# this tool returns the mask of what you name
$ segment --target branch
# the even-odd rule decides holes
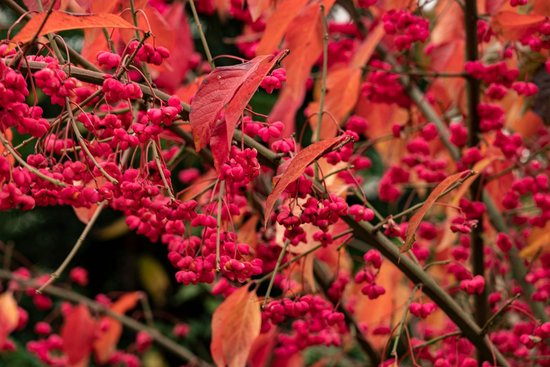
[[[337,306],[339,312],[343,313],[346,321],[350,325],[351,325],[355,334],[355,338],[359,344],[362,350],[369,356],[371,364],[369,365],[377,366],[380,362],[380,356],[369,342],[365,338],[357,323],[353,317],[340,302]],[[319,284],[323,290],[324,293],[326,293],[330,287],[330,282],[327,278],[319,262],[315,260],[314,265],[314,273],[315,279]]]
[[[137,332],[144,331],[148,333],[158,344],[182,359],[189,361],[191,365],[202,367],[211,367],[210,364],[204,361],[187,349],[171,339],[158,332],[158,330],[149,327],[127,316],[115,312],[95,301],[70,290],[61,288],[56,286],[50,286],[44,290],[46,294],[73,302],[84,304],[92,310],[110,317],[118,321],[128,328]],[[5,279],[12,280],[24,286],[35,288],[41,286],[35,280],[25,280],[13,275],[10,271],[0,270],[0,278]]]

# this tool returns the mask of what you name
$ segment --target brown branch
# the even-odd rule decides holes
[[[101,304],[95,301],[70,290],[61,288],[56,286],[50,286],[44,290],[44,293],[56,297],[76,303],[84,304],[92,310],[99,313],[104,314],[118,321],[128,328],[137,332],[144,331],[148,333],[158,344],[179,357],[189,362],[192,366],[207,367],[211,367],[210,364],[202,360],[192,352],[171,339],[162,334],[158,330],[149,327],[131,318],[113,311]],[[13,280],[22,285],[27,287],[36,288],[41,285],[33,280],[25,280],[13,275],[11,272],[0,269],[0,278],[3,279]]]

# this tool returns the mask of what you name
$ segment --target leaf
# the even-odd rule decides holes
[[[139,275],[140,280],[143,287],[151,296],[156,305],[161,306],[166,303],[166,294],[170,285],[170,280],[164,267],[160,263],[160,262],[153,257],[149,256],[141,256],[138,261]]]
[[[243,286],[226,298],[214,312],[212,319],[212,340],[210,348],[213,360],[217,366],[241,367],[245,365],[253,344],[260,333],[261,323],[261,316],[259,300],[254,292],[249,292],[247,286]]]
[[[252,18],[253,23],[254,22],[259,19],[264,12],[269,8],[271,4],[271,0],[247,0],[247,4]],[[299,1],[294,0],[296,1],[291,1],[292,3],[299,2]]]
[[[546,21],[546,17],[542,15],[530,14],[521,14],[511,11],[501,11],[492,18],[492,28],[499,34],[507,40],[517,40],[527,31],[531,28],[540,25]]]
[[[531,231],[527,239],[527,246],[523,248],[520,252],[520,256],[524,258],[530,258],[536,255],[541,250],[544,254],[550,250],[550,223],[547,223],[545,227],[543,228],[534,227]]]
[[[100,321],[101,326],[106,325],[106,330],[100,334],[94,342],[93,347],[97,361],[101,364],[106,363],[112,356],[116,350],[116,347],[122,333],[122,326],[120,322],[108,316],[103,316]],[[127,293],[120,297],[110,308],[114,312],[118,314],[122,314],[135,307],[142,296],[142,292],[130,292],[132,293]]]
[[[419,210],[417,210],[408,223],[405,244],[400,249],[401,252],[407,252],[411,247],[415,238],[415,233],[422,220],[425,215],[431,208],[438,199],[440,195],[456,182],[465,176],[466,173],[472,171],[465,171],[450,176],[445,179],[435,187]]]
[[[276,7],[272,14],[266,21],[266,28],[256,50],[258,54],[268,54],[279,48],[279,46],[285,33],[294,19],[293,15],[301,14],[300,12],[307,2],[307,0],[280,0],[276,2]],[[263,0],[255,0],[257,3]]]
[[[322,117],[322,125],[320,137],[322,139],[330,138],[336,135],[338,127],[336,123],[341,124],[355,106],[360,94],[360,87],[362,72],[362,68],[372,55],[377,45],[385,33],[381,22],[369,35],[365,41],[360,45],[349,66],[345,67],[333,68],[328,72],[326,83],[326,95],[323,109],[325,113]],[[317,101],[310,103],[308,107],[308,114],[311,115],[310,122],[313,131],[316,131],[316,127],[318,123],[319,103],[317,97]]]
[[[53,11],[48,18],[45,25],[39,32],[38,36],[68,30],[98,28],[116,28],[135,29],[135,27],[119,16],[114,14],[100,14],[76,15],[58,11]],[[32,40],[35,35],[40,28],[46,16],[46,13],[40,13],[27,22],[21,30],[12,40],[14,42],[20,42],[24,43]]]
[[[268,197],[266,201],[265,218],[265,225],[267,225],[271,212],[276,201],[286,188],[290,184],[300,177],[308,166],[324,154],[330,151],[335,147],[346,142],[350,138],[346,137],[334,137],[310,145],[299,152],[296,156],[292,158],[285,170],[275,184],[271,194]]]
[[[9,334],[17,327],[19,318],[19,314],[17,304],[15,300],[11,291],[7,291],[0,295],[0,346],[3,346],[5,343]]]
[[[63,350],[68,358],[68,362],[70,366],[81,365],[87,365],[92,350],[96,329],[96,322],[91,316],[87,306],[80,304],[71,309],[65,316],[65,320],[61,330],[61,337],[63,341]]]
[[[284,125],[283,136],[286,137],[290,136],[294,129],[295,116],[304,99],[306,90],[306,83],[310,75],[311,68],[318,60],[322,52],[323,43],[320,6],[323,3],[328,14],[335,0],[327,0],[325,1],[314,1],[305,8],[291,23],[286,34],[286,47],[291,50],[289,56],[284,60],[283,64],[287,73],[287,81],[280,94],[279,98],[269,117],[274,121],[282,121]]]
[[[272,356],[272,353],[277,341],[276,334],[277,336],[277,328],[271,328],[268,332],[260,334],[254,341],[251,348],[248,358],[247,362],[250,367],[265,367]]]
[[[281,52],[277,56],[267,55],[259,56],[248,62],[232,66],[216,68],[203,80],[191,104],[191,110],[189,117],[197,152],[207,145],[213,136],[217,138],[211,145],[215,158],[216,167],[220,166],[227,156],[236,124],[241,116],[243,111],[264,78],[285,53]],[[224,117],[220,119],[223,111]]]
[[[473,175],[467,180],[456,190],[455,194],[449,204],[452,206],[458,206],[461,198],[466,194],[471,185],[475,180],[491,163],[497,159],[497,156],[490,156],[479,161],[472,167]]]

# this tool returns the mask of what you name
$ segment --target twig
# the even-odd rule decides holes
[[[209,63],[212,68],[215,68],[215,66],[206,38],[205,34],[202,27],[194,2],[194,0],[191,0],[188,2],[192,12],[193,16],[204,50],[206,54],[208,63]]]
[[[5,136],[0,131],[0,141],[2,144],[15,159],[20,164],[28,170],[40,178],[57,186],[66,187],[65,183],[54,178],[48,176],[44,174],[34,167],[30,165],[21,157],[17,153],[13,148]]]
[[[101,304],[95,301],[70,290],[51,285],[43,293],[76,303],[84,304],[92,310],[108,316],[118,321],[128,328],[137,332],[141,331],[145,331],[160,345],[181,358],[188,361],[193,365],[203,367],[212,367],[209,363],[203,361],[189,350],[155,330],[131,318],[113,311]],[[0,278],[15,281],[21,285],[34,288],[40,285],[34,280],[26,280],[19,277],[15,276],[10,272],[5,270],[0,270]]]
[[[445,339],[456,336],[459,336],[463,333],[460,331],[456,331],[445,334],[444,334],[429,340],[423,343],[413,346],[413,349],[418,349],[426,347],[434,344]]]
[[[509,306],[516,300],[520,297],[520,293],[518,293],[511,298],[503,305],[486,321],[485,325],[483,325],[481,332],[484,335],[488,333],[490,329],[496,322],[504,313]]]
[[[406,322],[410,306],[414,298],[417,291],[421,286],[417,284],[413,289],[409,297],[404,310],[402,318],[399,324],[399,328],[393,344],[393,346],[390,355],[394,357],[396,361],[398,358],[397,349],[402,332],[405,327]]]
[[[58,279],[63,272],[72,260],[76,254],[79,250],[90,231],[93,227],[95,223],[102,211],[106,205],[106,202],[101,202],[97,207],[93,215],[87,224],[71,250],[60,266],[51,274],[49,279],[35,291],[39,294],[42,293],[46,290],[48,286]]]
[[[323,41],[323,59],[321,79],[321,88],[319,100],[319,110],[316,129],[315,136],[316,141],[319,141],[321,137],[323,114],[324,112],[324,105],[326,94],[326,87],[328,64],[328,44],[329,36],[328,31],[327,20],[325,14],[325,7],[322,3],[320,6],[321,16],[322,31]]]
[[[380,357],[378,353],[365,337],[359,326],[353,317],[341,302],[337,306],[339,312],[343,313],[347,324],[350,325],[354,333],[354,336],[360,347],[369,358],[372,366],[378,366],[380,362]],[[319,262],[315,260],[313,266],[315,279],[325,294],[330,287],[330,282],[327,278]]]
[[[106,178],[113,184],[118,184],[118,180],[112,177],[109,173],[105,171],[103,167],[97,162],[88,148],[85,141],[80,132],[76,123],[76,121],[71,108],[70,102],[68,98],[66,98],[66,106],[69,118],[69,121],[73,131],[82,149],[86,155],[102,174]]]
[[[216,241],[216,271],[219,272],[221,271],[220,263],[221,261],[221,232],[222,222],[223,200],[225,188],[225,180],[220,181],[220,186],[218,194],[217,213],[217,218]]]
[[[275,278],[280,268],[283,259],[286,253],[287,247],[289,245],[289,241],[287,239],[283,245],[282,249],[277,260],[276,264],[271,276],[265,296],[262,307],[262,309],[265,308],[269,300],[270,295],[274,284]]]

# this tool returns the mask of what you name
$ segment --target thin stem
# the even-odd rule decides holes
[[[416,285],[413,289],[411,293],[405,306],[405,310],[404,310],[402,318],[399,324],[399,328],[393,344],[392,350],[390,354],[392,356],[397,360],[398,360],[397,348],[402,334],[405,327],[406,322],[410,306],[415,296],[417,291],[420,287],[420,285]]]
[[[279,271],[280,267],[285,255],[286,255],[286,251],[289,244],[289,243],[288,239],[283,245],[282,249],[277,260],[276,264],[271,276],[263,303],[262,308],[265,308],[269,300],[276,276]]]
[[[130,6],[134,25],[136,28],[135,32],[136,38],[137,40],[141,40],[141,36],[139,30],[139,25],[137,17],[137,12],[135,8],[134,0],[130,0]],[[146,81],[151,82],[151,77],[146,64],[142,61],[140,71],[142,72],[143,76]]]
[[[16,161],[28,170],[40,178],[57,186],[66,187],[65,183],[54,178],[48,176],[44,174],[34,167],[28,164],[13,148],[7,139],[1,131],[0,133],[0,141],[2,144],[15,159]]]
[[[100,215],[106,205],[106,202],[101,202],[97,207],[93,215],[87,224],[71,250],[60,266],[51,274],[49,279],[41,286],[35,292],[39,294],[44,292],[50,284],[52,284],[55,280],[59,278],[81,247],[84,241]]]
[[[498,320],[504,313],[509,306],[516,300],[520,297],[520,293],[518,293],[511,298],[503,305],[487,320],[485,324],[482,328],[481,333],[484,335],[488,333],[490,329]]]
[[[381,222],[378,223],[374,226],[375,230],[378,230],[391,219],[395,220],[402,217],[407,215],[419,209],[426,204],[426,200],[416,204],[394,215],[392,215],[386,218]],[[471,169],[468,174],[464,177],[458,180],[454,183],[437,197],[436,201],[443,197],[455,189],[460,186],[469,178],[475,173]]]
[[[339,312],[341,312],[345,316],[346,323],[350,325],[355,339],[363,351],[370,359],[370,365],[374,366],[378,366],[380,362],[380,357],[378,353],[365,337],[363,332],[354,318],[348,311],[348,310],[340,301],[336,306]],[[317,261],[314,261],[313,266],[315,280],[320,286],[325,294],[326,295],[328,290],[330,287],[330,282],[326,275],[321,263]]]
[[[81,134],[76,123],[76,121],[71,108],[69,99],[66,97],[66,105],[70,124],[75,135],[81,147],[87,156],[103,175],[106,178],[113,184],[118,184],[118,180],[114,178],[107,172],[104,169],[95,159],[92,154],[89,150],[84,139]]]
[[[216,271],[219,272],[221,271],[220,263],[221,261],[221,234],[222,220],[223,200],[225,188],[225,180],[221,180],[218,196],[217,211],[217,221],[216,244]]]
[[[324,109],[324,105],[326,94],[326,85],[328,65],[328,41],[329,39],[327,22],[325,14],[325,7],[322,3],[320,6],[321,15],[321,19],[323,39],[323,59],[321,81],[321,88],[319,102],[319,110],[316,129],[315,136],[315,140],[319,141],[321,137],[323,115]]]
[[[439,336],[429,340],[423,343],[413,346],[413,349],[418,349],[426,347],[437,343],[438,342],[448,338],[456,336],[459,336],[463,333],[459,330],[460,331],[456,331],[445,334]]]
[[[92,310],[108,316],[118,321],[128,328],[137,332],[142,331],[146,332],[160,345],[177,356],[188,361],[193,365],[204,367],[212,367],[209,363],[203,361],[189,350],[155,330],[131,318],[113,311],[107,307],[93,300],[68,289],[61,288],[53,285],[45,289],[43,293],[76,303],[84,304]],[[10,272],[5,270],[0,270],[0,278],[5,279],[12,280],[23,286],[34,288],[40,286],[35,280],[26,280],[14,275]]]
[[[318,244],[304,252],[299,254],[289,261],[282,264],[280,266],[277,270],[279,271],[283,270],[301,259],[312,253],[316,251],[322,247],[322,244]],[[254,281],[258,284],[259,284],[263,282],[268,279],[272,278],[275,272],[275,270],[273,270],[262,277]]]
[[[153,157],[157,166],[158,171],[166,190],[167,190],[169,196],[172,201],[175,201],[176,199],[174,195],[173,190],[166,177],[164,173],[164,172],[161,160],[158,152],[157,149],[160,149],[160,145],[159,147],[156,142],[153,142]]]
[[[213,59],[206,38],[205,34],[202,27],[194,2],[194,0],[191,0],[187,3],[189,3],[193,16],[204,50],[207,57],[208,62],[212,68],[215,68],[214,60]]]

